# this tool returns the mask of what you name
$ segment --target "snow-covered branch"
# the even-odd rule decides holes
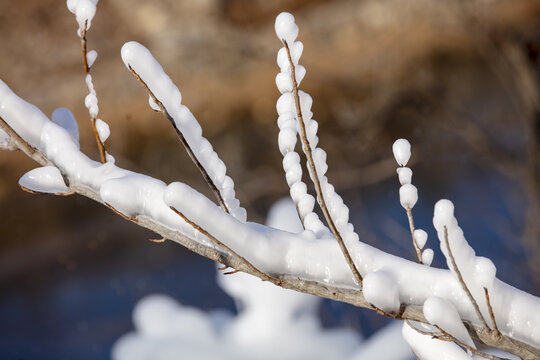
[[[496,268],[489,259],[477,256],[466,240],[456,220],[452,203],[444,199],[437,203],[433,220],[449,270],[429,267],[434,254],[431,249],[422,250],[427,237],[412,222],[412,208],[417,199],[416,188],[412,189],[410,169],[401,167],[398,171],[402,188],[400,198],[410,218],[413,241],[420,263],[389,254],[359,241],[348,218],[348,210],[326,178],[326,155],[317,145],[317,124],[311,117],[311,97],[297,89],[306,69],[297,64],[304,46],[295,40],[298,30],[291,14],[281,14],[276,21],[276,32],[286,46],[277,54],[281,72],[276,79],[281,95],[277,105],[280,131],[279,145],[284,158],[283,164],[291,193],[304,224],[303,232],[293,233],[246,221],[246,214],[235,196],[233,181],[226,174],[226,168],[202,133],[200,125],[182,101],[180,92],[147,49],[136,42],[126,43],[122,49],[123,62],[143,83],[149,92],[152,107],[161,111],[172,124],[217,193],[220,206],[184,183],[167,184],[160,180],[116,166],[113,161],[96,162],[80,151],[78,128],[74,116],[63,108],[51,120],[40,110],[18,96],[0,79],[0,127],[4,142],[23,151],[42,166],[21,177],[20,185],[33,192],[68,195],[77,194],[90,198],[109,207],[122,216],[205,257],[283,287],[372,309],[392,318],[412,320],[410,324],[404,324],[404,335],[419,357],[433,360],[442,346],[464,358],[471,358],[464,350],[476,349],[476,343],[494,347],[526,359],[540,359],[540,299],[506,284],[495,277]],[[307,187],[301,180],[302,171],[299,156],[294,149],[298,133],[308,160],[308,171],[316,188],[318,200],[330,228],[331,233],[314,212],[314,198],[307,194]],[[83,32],[94,15],[77,11],[77,0],[70,1]],[[433,339],[430,333],[455,342],[450,344]],[[406,162],[398,148],[396,158],[402,167]],[[95,6],[97,1],[80,1]]]

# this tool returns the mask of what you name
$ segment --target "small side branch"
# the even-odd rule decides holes
[[[407,206],[406,211],[408,219],[411,234],[412,238],[413,245],[419,262],[422,263],[422,251],[418,245],[417,244],[414,236],[415,226],[411,207]]]
[[[328,224],[340,247],[340,248],[344,255],[347,263],[360,287],[361,287],[363,279],[354,262],[346,246],[340,233],[337,228],[331,215],[328,209],[314,161],[311,147],[308,140],[305,126],[301,110],[300,100],[298,92],[298,85],[296,79],[295,66],[292,60],[290,49],[286,41],[283,38],[282,41],[286,50],[289,63],[291,70],[291,77],[293,85],[293,96],[295,100],[296,111],[300,129],[300,137],[302,142],[302,146],[311,172],[316,193],[317,193],[317,200]]]
[[[161,112],[173,127],[178,137],[192,161],[200,171],[205,181],[215,195],[221,207],[225,212],[230,213],[230,209],[226,205],[221,193],[205,169],[200,162],[189,145],[183,134],[177,126],[172,116],[168,112],[161,101],[155,96],[146,83],[137,73],[136,71],[129,67],[130,71],[139,83],[141,83],[151,98],[158,106]]]
[[[490,329],[485,319],[482,314],[478,305],[467,286],[457,265],[454,257],[450,247],[448,236],[448,230],[446,226],[444,226],[444,239],[446,247],[448,251],[448,254],[455,272],[458,278],[458,281],[472,304],[476,314],[485,329]]]
[[[90,71],[90,67],[88,63],[87,52],[87,41],[86,37],[87,29],[87,21],[86,21],[80,35],[83,60],[85,79],[89,75]],[[95,116],[91,115],[90,114],[90,118],[94,135],[98,148],[100,154],[100,158],[102,163],[106,163],[106,152],[105,147],[99,135],[96,124],[97,120]],[[91,90],[90,86],[87,81],[87,89],[90,95]]]

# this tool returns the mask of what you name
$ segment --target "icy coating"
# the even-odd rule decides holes
[[[353,276],[335,240],[329,236],[316,239],[305,232],[296,234],[253,223],[245,223],[224,212],[206,197],[185,185],[177,183],[168,185],[156,179],[120,168],[111,163],[101,164],[91,160],[79,150],[79,146],[69,131],[48,119],[39,109],[16,96],[4,82],[0,81],[0,115],[24,140],[44,154],[68,180],[72,190],[91,190],[99,195],[97,199],[105,202],[127,216],[139,219],[150,217],[153,221],[201,243],[208,244],[208,240],[179,218],[168,206],[173,206],[193,221],[261,269],[274,274],[286,274],[339,286],[356,288]],[[444,226],[447,227],[452,251],[470,289],[477,300],[487,321],[489,321],[481,286],[487,286],[500,331],[536,347],[540,347],[540,299],[504,283],[495,277],[495,267],[488,259],[477,257],[466,241],[453,215],[453,205],[448,201],[441,201],[435,208],[434,224],[440,239],[444,239]],[[461,288],[452,271],[432,268],[388,254],[361,242],[348,242],[349,250],[362,276],[382,270],[396,283],[388,294],[393,297],[397,288],[400,303],[422,305],[431,296],[438,296],[452,303],[462,319],[479,324],[469,300]],[[156,63],[129,59],[129,54],[125,54],[131,65],[142,65],[141,71],[158,94],[162,85],[170,83],[170,79],[163,80],[161,67]],[[165,108],[171,106],[170,111],[177,110],[191,120],[192,114],[178,103],[169,104],[168,101],[181,94],[172,91],[163,98]],[[322,152],[314,153],[319,168],[324,157]],[[302,95],[303,113],[309,100]],[[406,337],[414,338],[417,333],[413,330],[407,333]],[[187,127],[188,132],[197,132],[198,126]],[[313,135],[313,128],[308,125],[308,132]],[[443,253],[447,249],[441,242]],[[220,167],[217,162],[211,167]]]
[[[246,212],[235,197],[234,182],[226,173],[226,166],[213,149],[207,139],[202,136],[202,130],[198,122],[187,107],[181,103],[181,93],[147,48],[140,44],[132,41],[123,45],[121,52],[122,59],[127,68],[136,72],[174,120],[176,126],[180,130],[193,153],[214,183],[231,214],[242,222],[246,222]],[[155,104],[150,103],[151,107],[155,109]]]
[[[89,29],[91,25],[92,20],[96,12],[96,6],[99,0],[67,0],[67,6],[70,12],[74,13],[79,26],[79,36],[86,22],[87,25],[87,29]]]
[[[426,319],[430,324],[439,326],[441,328],[451,335],[465,344],[470,346],[476,348],[474,343],[459,316],[458,312],[451,302],[438,296],[430,296],[425,302],[423,306],[423,312]]]
[[[58,168],[51,166],[46,166],[31,170],[22,176],[19,180],[19,185],[22,187],[35,192],[55,194],[66,194],[70,193],[70,189],[66,186],[63,178]]]

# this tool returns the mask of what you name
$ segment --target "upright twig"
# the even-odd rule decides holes
[[[493,327],[492,331],[497,335],[502,335],[498,328],[494,314],[493,309],[491,305],[489,293],[488,289],[484,286],[484,291],[487,305],[489,314],[492,322]]]
[[[225,212],[230,213],[230,211],[225,202],[219,190],[192,150],[180,129],[177,126],[173,118],[166,109],[161,101],[156,97],[142,78],[138,75],[136,71],[129,67],[129,69],[137,81],[141,83],[151,98],[158,106],[161,112],[173,127],[178,137],[192,161],[200,171],[205,181],[215,195],[221,207]]]
[[[485,319],[482,314],[478,305],[467,286],[457,265],[450,246],[448,238],[448,230],[446,226],[444,226],[444,239],[446,247],[448,251],[448,255],[451,261],[452,266],[458,279],[458,281],[464,291],[469,299],[474,309],[477,316],[485,329],[490,329]]]
[[[415,229],[416,231],[412,212],[412,208],[409,206],[406,207],[406,212],[409,224],[412,240],[415,251],[419,262],[422,263],[422,251],[418,245],[415,239],[414,235]]]
[[[90,70],[90,66],[88,65],[87,52],[87,41],[86,37],[87,29],[87,21],[86,21],[80,33],[81,45],[83,60],[85,79],[89,74]],[[105,147],[99,135],[96,124],[96,117],[90,113],[90,118],[94,134],[100,155],[101,162],[106,164],[106,152]],[[87,89],[90,95],[91,91],[90,84],[86,80]]]
[[[298,88],[295,71],[295,66],[292,60],[290,49],[286,41],[282,39],[284,45],[286,50],[289,63],[291,70],[291,77],[293,85],[293,96],[295,100],[295,105],[297,114],[297,118],[300,128],[300,137],[302,142],[302,146],[311,172],[314,185],[317,196],[317,200],[328,224],[340,247],[345,257],[346,261],[358,283],[361,287],[363,279],[354,262],[346,246],[340,233],[337,228],[329,211],[323,194],[321,185],[313,158],[312,150],[307,137],[306,130],[301,110],[300,99],[298,93]]]

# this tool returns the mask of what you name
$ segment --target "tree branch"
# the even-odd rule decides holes
[[[296,79],[295,68],[287,42],[283,38],[282,41],[286,50],[289,63],[291,70],[291,76],[293,87],[293,95],[295,102],[298,123],[299,123],[302,146],[308,162],[312,176],[313,183],[317,194],[317,199],[325,218],[344,255],[346,261],[359,285],[362,286],[363,279],[352,258],[345,244],[341,235],[336,226],[327,206],[317,172],[313,157],[311,146],[307,137],[303,116],[301,110],[300,99],[298,93],[298,85]]]

